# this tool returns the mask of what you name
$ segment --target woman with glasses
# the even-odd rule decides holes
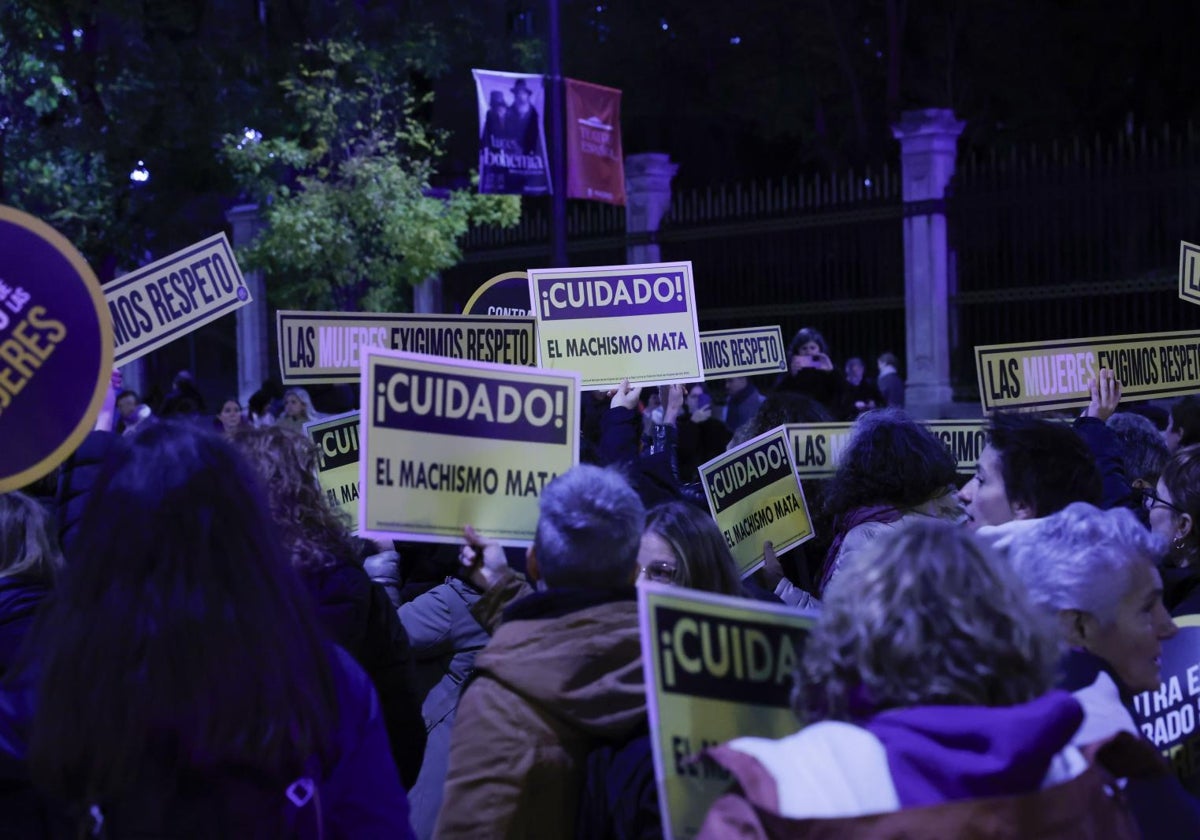
[[[1200,539],[1195,524],[1200,514],[1200,445],[1178,449],[1169,460],[1153,492],[1143,489],[1141,493],[1151,531],[1168,545],[1167,554],[1160,566],[1164,587],[1164,602],[1173,615],[1200,614]]]
[[[670,502],[656,506],[648,512],[638,555],[638,563],[641,568],[640,581],[664,583],[721,594],[741,596],[745,594],[733,559],[720,532],[711,516],[693,505],[681,502]]]

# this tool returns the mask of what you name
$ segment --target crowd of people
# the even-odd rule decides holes
[[[975,474],[964,481],[948,448],[902,410],[903,390],[892,354],[879,356],[875,382],[856,358],[838,373],[821,334],[806,328],[791,343],[789,369],[763,391],[746,378],[727,381],[721,402],[701,383],[583,395],[581,463],[544,486],[533,547],[517,554],[465,527],[460,547],[363,541],[318,486],[316,448],[300,431],[320,414],[302,388],[257,393],[246,408],[229,398],[212,415],[187,375],[154,410],[116,386],[111,415],[49,479],[0,499],[0,835],[19,837],[649,838],[662,836],[637,614],[637,585],[657,583],[808,610],[816,617],[795,673],[796,733],[778,740],[742,737],[696,756],[730,777],[700,832],[703,837],[1200,837],[1200,805],[1135,725],[1133,696],[1160,687],[1163,644],[1179,631],[1173,617],[1200,612],[1200,396],[1184,398],[1163,413],[1122,403],[1120,382],[1103,370],[1085,412],[1073,421],[995,414]],[[845,419],[855,423],[832,479],[803,481],[818,537],[779,557],[767,543],[763,568],[743,580],[695,479],[699,464],[779,424]]]

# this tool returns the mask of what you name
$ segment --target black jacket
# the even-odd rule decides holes
[[[371,581],[362,567],[350,559],[317,569],[301,568],[300,573],[314,599],[319,616],[330,639],[350,653],[371,679],[379,696],[393,756],[406,790],[415,783],[424,755],[427,735],[415,682],[414,662],[407,635],[385,590]]]
[[[33,623],[36,611],[51,590],[46,584],[21,576],[0,576],[0,681],[12,670],[19,650]]]

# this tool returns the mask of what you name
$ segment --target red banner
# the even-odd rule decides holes
[[[620,90],[566,78],[565,83],[566,103],[567,197],[594,200],[623,206],[625,202],[625,187],[620,126]]]

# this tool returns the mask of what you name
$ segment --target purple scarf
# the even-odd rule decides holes
[[[835,562],[846,535],[854,528],[867,522],[894,523],[902,517],[901,511],[889,505],[873,505],[854,508],[834,520],[834,537],[826,554],[817,593],[818,597],[822,596],[835,568]]]

